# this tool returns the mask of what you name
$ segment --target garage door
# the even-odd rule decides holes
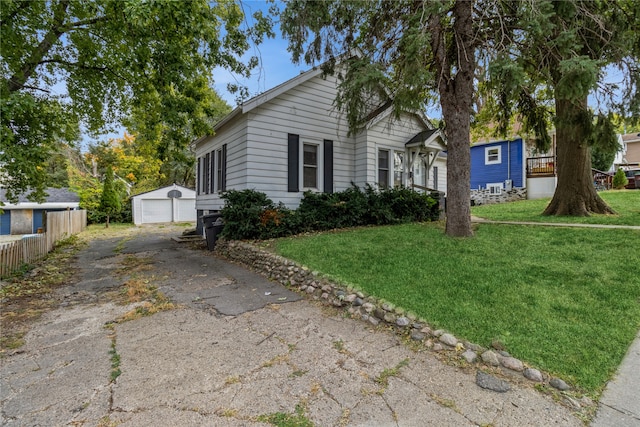
[[[142,223],[155,223],[172,222],[172,201],[169,199],[141,199]]]
[[[181,221],[189,222],[196,221],[197,213],[195,207],[195,199],[177,199],[177,204],[176,221]]]

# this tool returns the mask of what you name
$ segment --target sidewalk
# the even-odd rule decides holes
[[[639,331],[622,362],[615,376],[608,384],[599,402],[599,409],[590,427],[640,427],[640,331]],[[516,225],[529,225],[566,227],[603,228],[640,230],[639,226],[590,224],[553,223],[504,221],[495,221],[473,216],[470,219],[475,223],[482,223]]]
[[[603,427],[640,426],[640,331],[628,351],[615,377],[607,386],[599,403],[599,408],[596,416],[591,425],[593,427]]]
[[[564,223],[542,222],[529,222],[507,221],[498,221],[490,220],[478,217],[472,215],[470,220],[474,223],[502,224],[513,225],[524,225],[545,226],[566,227],[589,228],[621,229],[640,230],[640,226],[624,225],[589,224]]]

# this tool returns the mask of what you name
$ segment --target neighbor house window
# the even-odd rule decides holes
[[[502,189],[503,189],[502,183],[490,183],[486,186],[490,193],[491,194],[499,195],[502,193]]]
[[[501,163],[501,148],[502,147],[499,146],[495,147],[486,147],[485,150],[485,164],[497,164]]]
[[[404,185],[404,153],[402,152],[394,151],[394,181],[393,183],[394,187],[400,187]]]
[[[378,186],[381,188],[387,188],[389,184],[389,160],[390,154],[388,150],[378,150]]]
[[[317,189],[318,187],[318,146],[314,144],[309,144],[305,143],[303,146],[303,187]]]

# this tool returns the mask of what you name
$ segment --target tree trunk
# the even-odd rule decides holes
[[[438,85],[447,141],[447,189],[446,212],[446,235],[454,237],[468,237],[473,235],[470,214],[470,122],[473,98],[473,80],[475,69],[475,54],[473,48],[472,1],[458,0],[453,7],[453,47],[457,54],[457,65],[450,62],[445,39],[447,35],[443,29],[441,17],[434,17],[431,28],[435,43],[433,43],[439,77]]]
[[[556,95],[556,124],[557,186],[553,197],[543,214],[548,215],[589,216],[590,213],[607,214],[616,214],[600,197],[593,183],[590,148],[587,142],[588,134],[581,118],[587,110],[587,99],[574,101],[559,99]]]
[[[109,221],[110,219],[108,214],[106,218],[105,228],[109,228]]]

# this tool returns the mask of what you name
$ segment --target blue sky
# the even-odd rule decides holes
[[[260,65],[254,70],[250,78],[242,78],[223,68],[217,68],[213,70],[214,88],[223,99],[232,107],[236,107],[235,95],[228,92],[227,84],[232,83],[246,86],[251,97],[272,88],[294,77],[300,73],[310,69],[311,65],[303,64],[292,64],[291,55],[287,50],[287,43],[283,38],[277,22],[274,29],[275,39],[265,39],[261,45],[251,47],[242,58],[247,60],[252,56],[257,56],[260,60]],[[260,0],[244,0],[242,3],[246,16],[250,17],[255,10],[262,10],[266,14],[270,3]],[[607,74],[607,81],[620,81],[622,77],[612,66]],[[115,132],[103,135],[97,140],[106,140],[110,138],[121,137],[125,129],[121,129]],[[440,117],[439,107],[426,113],[431,117],[436,118]],[[592,95],[589,99],[589,103],[592,107],[597,108],[597,102],[596,97]],[[85,143],[93,139],[85,139]],[[281,1],[277,1],[282,8]]]

